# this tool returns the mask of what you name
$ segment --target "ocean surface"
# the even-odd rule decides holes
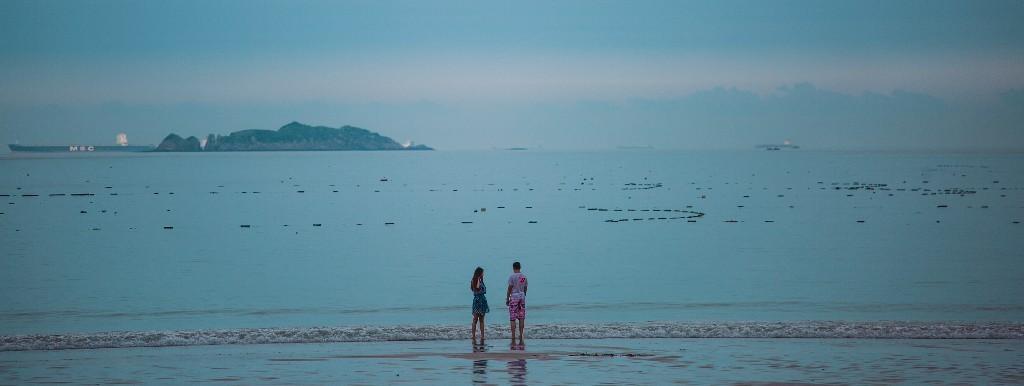
[[[6,155],[0,159],[0,328],[4,350],[77,347],[67,342],[102,341],[101,347],[203,343],[203,339],[173,340],[182,332],[235,339],[218,343],[245,343],[248,337],[313,334],[307,341],[357,340],[373,328],[379,340],[444,338],[445,326],[469,326],[471,297],[468,285],[474,267],[484,267],[493,323],[505,324],[504,282],[517,260],[530,280],[527,324],[552,337],[692,337],[721,332],[720,336],[798,336],[904,337],[909,328],[926,336],[1001,337],[1022,337],[1024,298],[1024,154],[773,151],[620,151],[582,152],[527,151],[345,152],[291,152],[171,154]],[[156,330],[164,335],[138,336]]]

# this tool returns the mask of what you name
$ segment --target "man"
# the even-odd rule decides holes
[[[511,327],[511,334],[512,344],[515,345],[516,337],[516,322],[518,319],[519,343],[520,346],[524,345],[523,336],[526,312],[525,305],[525,299],[528,282],[526,276],[521,273],[521,264],[518,262],[513,262],[513,273],[508,280],[508,286],[506,300],[506,304],[509,310]]]

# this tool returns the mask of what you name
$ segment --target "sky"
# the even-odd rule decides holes
[[[28,144],[113,144],[116,132],[127,132],[132,144],[157,144],[167,133],[202,136],[246,129],[275,129],[291,121],[334,127],[352,125],[445,150],[520,147],[551,149],[606,149],[621,146],[649,146],[666,149],[741,149],[788,140],[812,149],[973,149],[1024,150],[1024,22],[1024,1],[638,1],[192,1],[0,0],[0,142]]]

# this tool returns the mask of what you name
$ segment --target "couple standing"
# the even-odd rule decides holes
[[[526,312],[525,303],[528,282],[525,275],[521,273],[521,265],[518,261],[512,264],[513,272],[509,277],[506,295],[506,303],[508,307],[511,327],[511,344],[516,345],[517,320],[519,336],[518,346],[524,345],[523,336]],[[484,315],[490,311],[486,298],[486,287],[483,280],[483,268],[477,267],[474,272],[470,287],[474,295],[472,310],[473,319],[471,328],[473,341],[476,345],[476,333],[478,327],[480,334],[480,344],[484,345]]]

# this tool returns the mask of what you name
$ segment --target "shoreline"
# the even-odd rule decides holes
[[[605,382],[637,384],[698,383],[728,384],[923,383],[931,382],[981,384],[1024,382],[1024,340],[788,339],[577,339],[527,340],[523,351],[509,349],[505,340],[495,339],[484,351],[475,351],[469,341],[424,341],[238,345],[16,352],[0,352],[0,383],[51,382],[96,383],[240,382],[247,384],[313,383],[378,384],[455,384],[460,383],[489,384],[567,383],[594,384]]]
[[[881,321],[867,322],[847,321],[723,322],[674,322],[563,324],[527,324],[525,337],[532,340],[605,339],[908,339],[975,339],[1024,341],[1024,323],[1010,322],[969,322],[947,321],[929,322],[907,321]],[[116,331],[110,332],[0,336],[0,352],[116,348],[325,343],[427,341],[456,341],[470,339],[469,326],[460,325],[416,325],[221,329],[162,331]],[[509,338],[508,325],[493,323],[488,326],[488,337],[498,340]]]

